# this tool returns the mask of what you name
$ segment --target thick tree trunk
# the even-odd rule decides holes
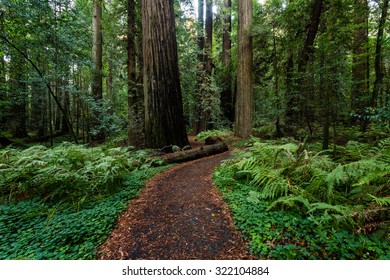
[[[128,62],[127,68],[128,74],[128,137],[128,141],[129,145],[134,145],[136,144],[139,132],[137,132],[137,116],[136,112],[137,100],[136,74],[136,59],[135,36],[135,0],[128,0],[128,36],[127,40]]]
[[[212,71],[212,44],[213,38],[212,40],[213,28],[213,14],[212,10],[213,4],[213,0],[206,0],[206,20],[205,25],[206,37],[205,52],[206,54],[205,69],[208,75],[210,76]]]
[[[242,138],[248,138],[252,133],[252,119],[253,111],[252,107],[253,99],[252,72],[253,56],[252,41],[252,37],[250,33],[250,29],[252,22],[252,17],[253,5],[252,0],[243,0],[238,2],[238,53],[237,88],[237,98],[235,120],[235,136]]]
[[[193,150],[183,151],[172,154],[163,157],[167,160],[168,163],[179,163],[193,160],[209,156],[216,154],[222,153],[229,150],[227,145],[224,143],[220,143],[212,145],[204,146]]]
[[[230,34],[232,29],[231,18],[231,0],[224,0],[223,26],[222,56],[223,72],[223,88],[221,92],[221,106],[222,112],[225,118],[232,124],[234,120],[234,111],[232,91],[232,82],[231,67],[230,63],[231,59],[230,53],[231,49],[231,39]]]
[[[104,141],[105,137],[104,131],[102,127],[101,128],[103,115],[102,112],[102,103],[103,99],[102,92],[103,87],[102,74],[102,46],[103,42],[102,37],[102,26],[101,22],[102,16],[102,0],[93,0],[93,16],[92,20],[93,42],[92,50],[93,70],[93,76],[92,93],[93,99],[95,103],[92,111],[91,130],[92,128],[91,139],[92,142],[100,142]]]
[[[143,0],[142,13],[144,64],[144,85],[145,107],[145,143],[147,147],[154,148],[160,148],[171,144],[183,147],[189,145],[184,122],[182,99],[179,74],[175,25],[173,4],[173,0]]]

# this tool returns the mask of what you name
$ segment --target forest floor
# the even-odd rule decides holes
[[[213,184],[212,175],[214,168],[220,165],[221,161],[229,158],[229,152],[223,153],[189,162],[173,167],[159,174],[147,182],[146,186],[138,198],[132,201],[127,210],[123,212],[119,219],[118,226],[112,233],[103,245],[99,247],[99,259],[152,259],[159,260],[210,259],[254,259],[248,252],[245,242],[241,239],[241,233],[235,229],[229,208],[223,200],[219,191]],[[191,138],[191,144],[193,148],[200,145]]]

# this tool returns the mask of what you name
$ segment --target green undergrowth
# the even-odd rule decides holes
[[[364,145],[354,142],[349,143],[340,151],[336,161],[324,152],[313,152],[301,144],[285,139],[267,142],[254,138],[246,142],[247,149],[236,150],[233,159],[225,162],[214,174],[214,180],[223,193],[232,210],[236,224],[250,242],[250,251],[261,258],[280,259],[390,259],[390,234],[389,230],[390,210],[390,139],[383,140],[375,147]]]
[[[126,208],[131,199],[135,198],[144,186],[146,179],[163,170],[166,166],[155,167],[164,164],[156,159],[152,159],[146,151],[134,151],[124,148],[88,148],[78,145],[64,144],[52,149],[41,146],[35,147],[25,150],[16,150],[8,149],[1,151],[0,164],[0,182],[2,199],[0,205],[0,259],[96,259],[97,248],[109,235],[116,223],[118,215]]]

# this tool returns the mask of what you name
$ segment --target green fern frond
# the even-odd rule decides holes
[[[290,208],[295,208],[302,209],[302,205],[304,208],[303,207],[304,212],[305,212],[310,209],[311,205],[308,199],[302,196],[288,195],[290,196],[281,197],[274,201],[267,209],[267,211],[268,211],[276,209],[281,206],[287,206]]]
[[[341,205],[333,205],[326,203],[321,202],[311,203],[308,213],[312,213],[316,211],[324,212],[333,213],[339,214],[343,216],[352,216],[353,213],[356,213],[349,208],[349,207]]]
[[[372,200],[374,202],[380,206],[383,207],[390,206],[390,197],[379,197],[381,198],[371,195],[372,194],[368,194],[368,198],[369,196]]]

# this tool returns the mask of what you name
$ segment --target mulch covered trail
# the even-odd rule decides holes
[[[121,215],[118,226],[106,241],[99,249],[100,253],[99,259],[144,259],[165,260],[204,259],[251,259],[239,232],[235,230],[232,219],[227,206],[223,201],[217,188],[213,185],[211,177],[214,168],[220,164],[222,160],[229,158],[229,152],[220,154],[175,166],[149,180],[146,187],[137,199],[132,201],[127,210]]]

